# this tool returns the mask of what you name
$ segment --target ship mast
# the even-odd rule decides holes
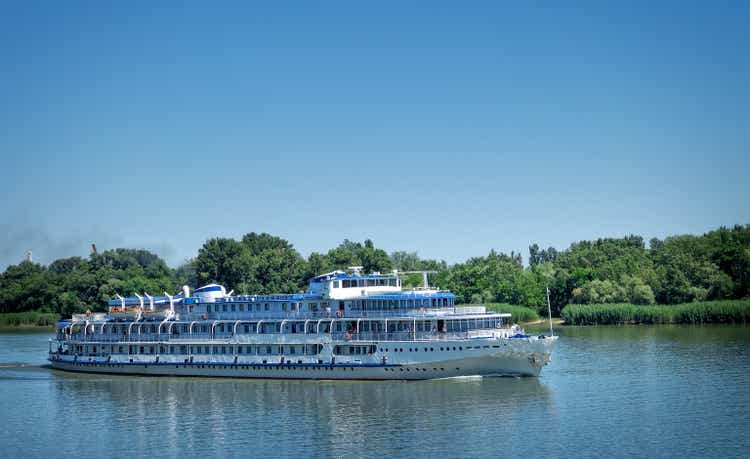
[[[550,291],[548,286],[547,285],[546,290],[548,306],[549,321],[550,331],[550,337],[554,337],[553,329],[552,324],[551,308],[550,297]]]

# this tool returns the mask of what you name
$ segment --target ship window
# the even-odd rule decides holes
[[[231,305],[231,310],[232,312],[236,312],[236,305],[234,304]]]
[[[227,305],[225,304],[223,305],[222,306],[222,311],[225,312],[227,311]]]
[[[244,312],[244,304],[240,304],[239,306],[239,310],[240,312]]]
[[[215,312],[219,312],[219,306],[218,304],[214,306],[214,310]],[[210,306],[209,307],[210,309]]]
[[[266,303],[264,305],[264,310],[267,311],[269,310],[269,305],[270,304]]]
[[[339,281],[334,281],[333,284],[333,288],[339,288]]]
[[[287,309],[287,303],[282,303],[282,311],[286,311]]]

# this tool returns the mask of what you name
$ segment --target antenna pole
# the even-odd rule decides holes
[[[554,337],[553,329],[552,324],[551,308],[550,297],[550,291],[548,287],[547,285],[546,290],[548,306],[549,321],[550,329],[550,337]]]

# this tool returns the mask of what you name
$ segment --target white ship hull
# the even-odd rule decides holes
[[[51,366],[55,369],[78,372],[131,375],[298,379],[353,380],[417,380],[469,376],[538,376],[543,366],[549,363],[552,349],[556,338],[540,338],[533,337],[495,340],[480,340],[472,342],[422,343],[407,342],[401,343],[393,342],[387,344],[389,349],[425,344],[429,346],[442,345],[448,349],[460,344],[467,348],[461,351],[427,352],[419,351],[382,354],[368,362],[334,361],[321,363],[306,360],[262,361],[256,357],[243,357],[221,361],[193,358],[192,362],[182,356],[145,356],[79,357],[68,355],[50,354]],[[476,344],[478,348],[466,346]]]

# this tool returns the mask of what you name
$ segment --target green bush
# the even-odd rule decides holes
[[[488,303],[484,304],[488,311],[503,313],[510,313],[512,322],[531,322],[540,320],[540,317],[536,311],[527,307],[502,303]]]
[[[604,325],[629,323],[650,324],[665,324],[669,323],[682,324],[733,323],[743,324],[750,323],[750,300],[738,300],[734,301],[722,301],[696,302],[673,305],[598,304],[572,304],[565,307],[561,314],[566,324],[575,325]]]

